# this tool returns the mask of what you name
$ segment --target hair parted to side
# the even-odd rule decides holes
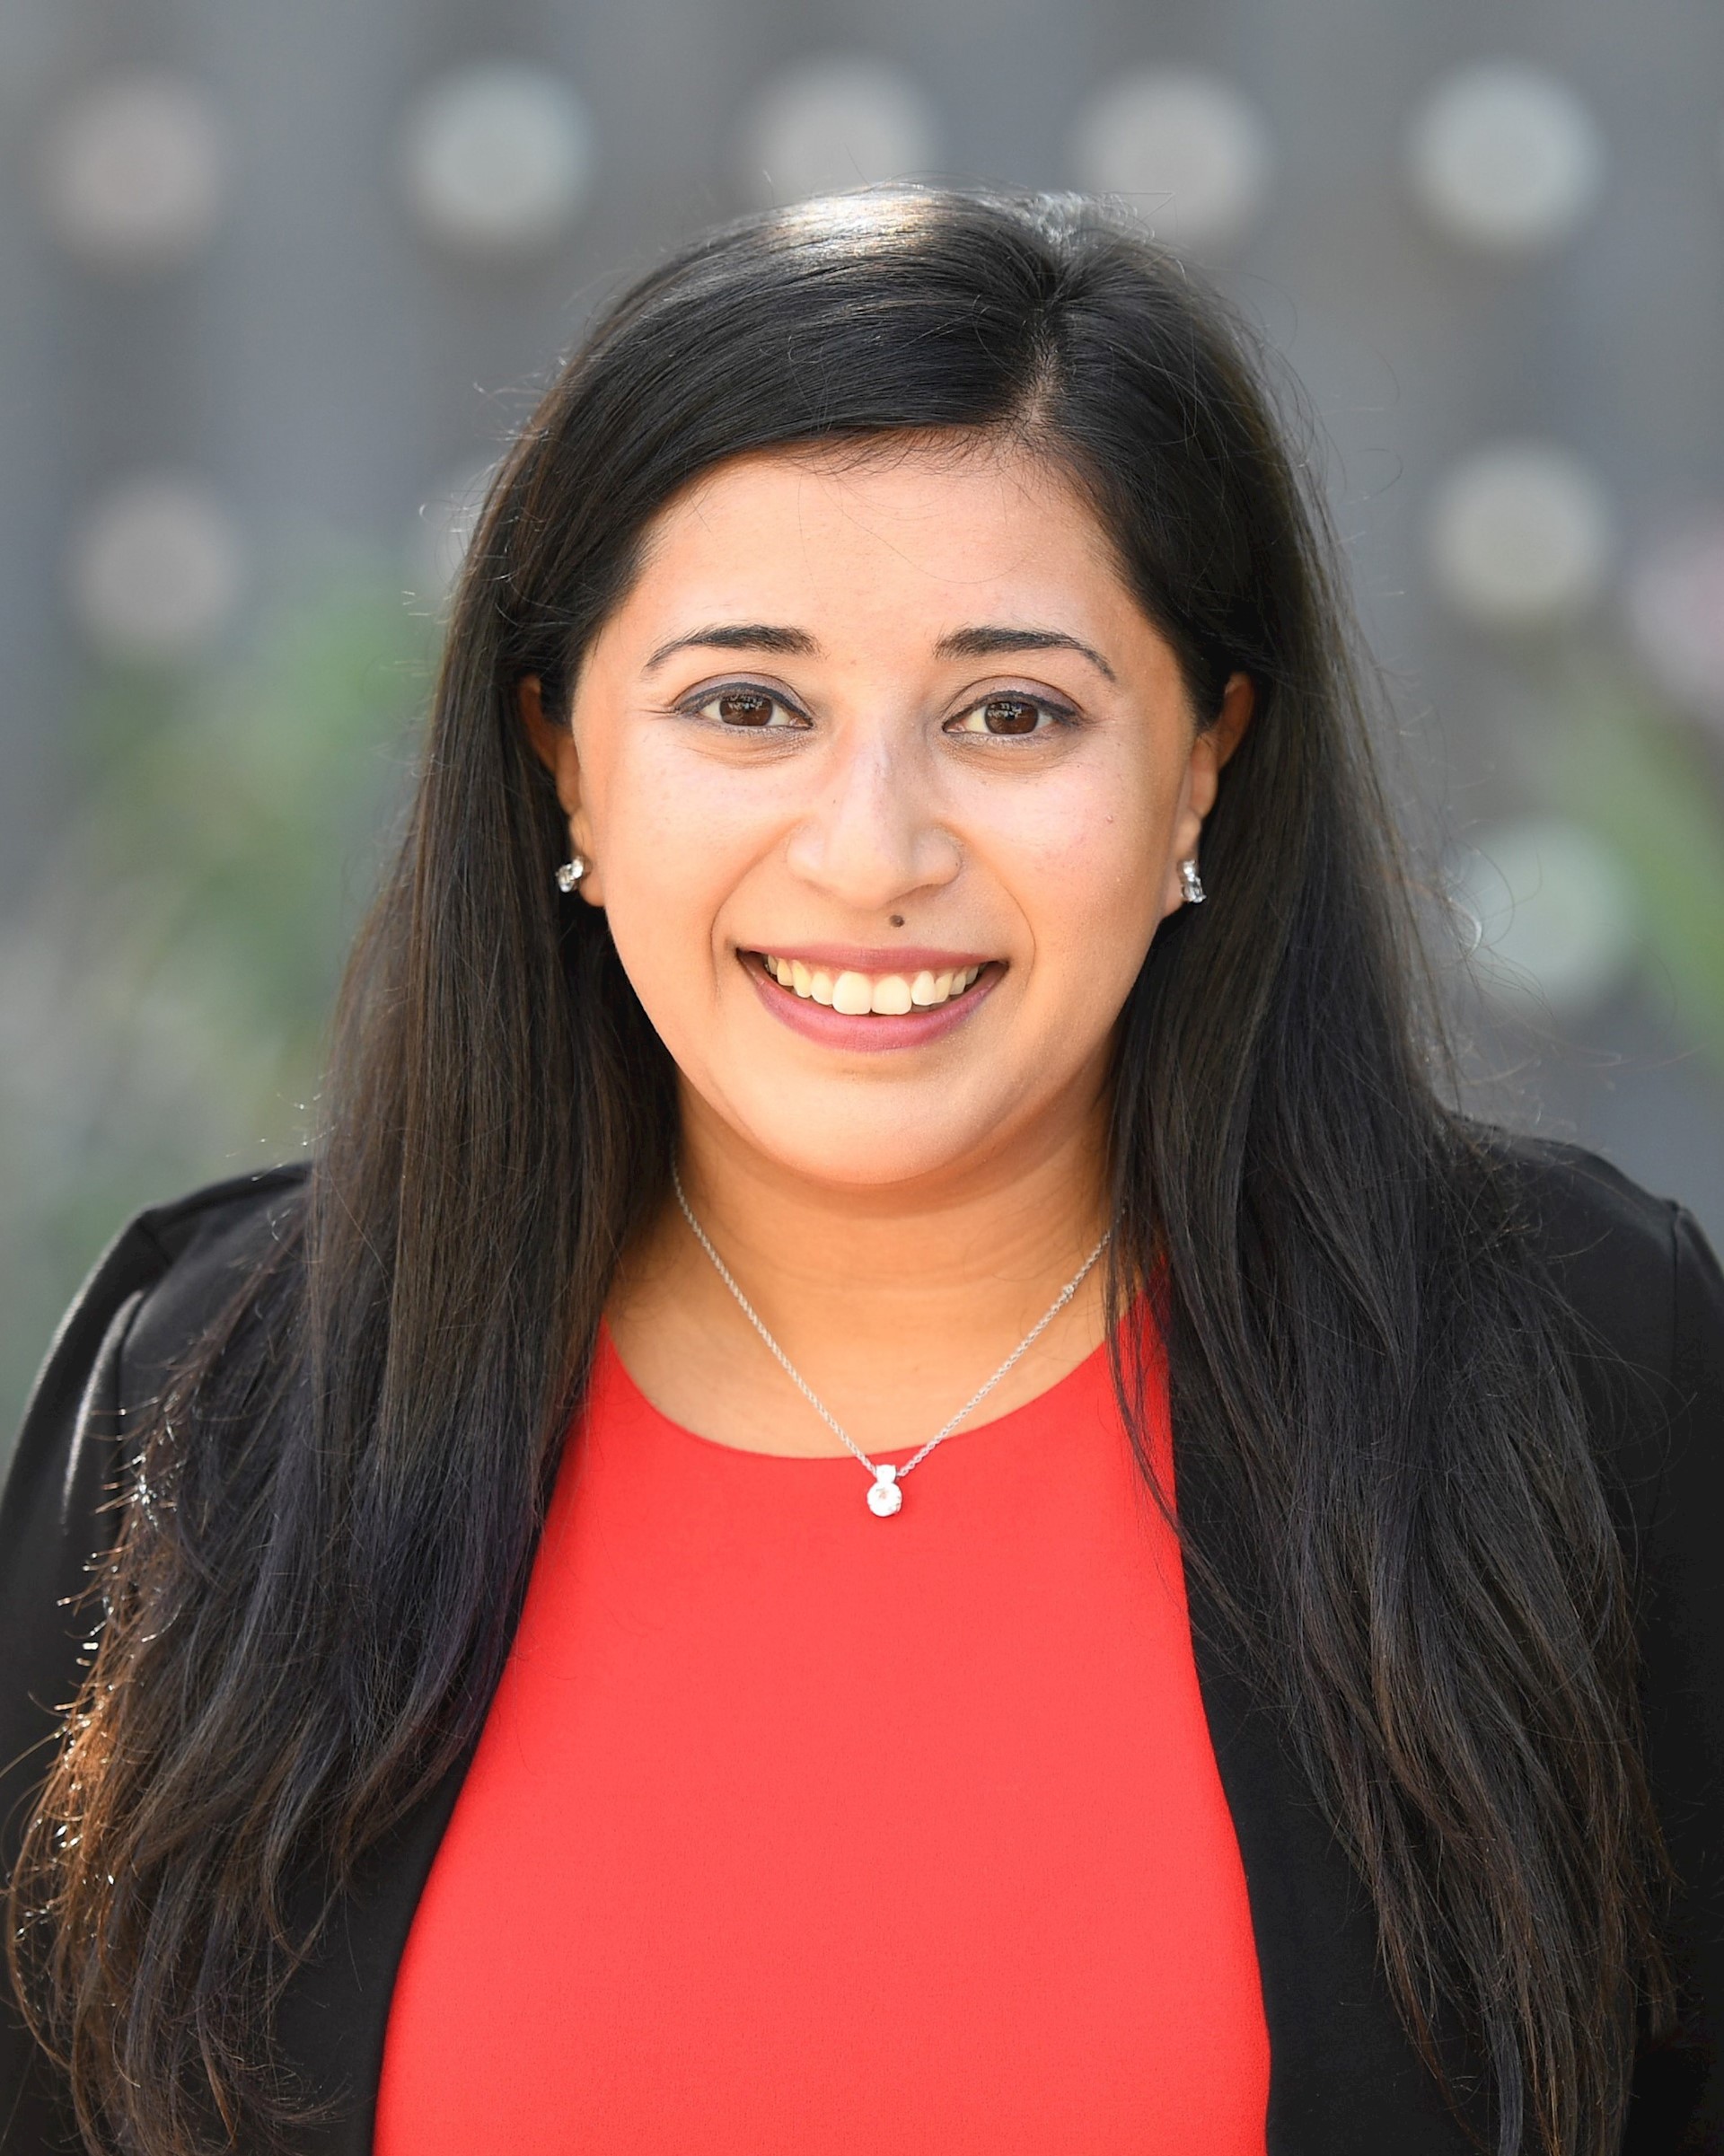
[[[1385,1971],[1412,2036],[1500,2155],[1604,2156],[1617,2144],[1637,2028],[1668,2007],[1652,1920],[1658,1835],[1639,1764],[1623,1570],[1557,1316],[1522,1251],[1498,1157],[1438,1093],[1432,1018],[1322,516],[1283,441],[1249,336],[1183,265],[1083,199],[894,189],[795,207],[700,237],[606,310],[521,433],[488,499],[456,603],[410,823],[343,990],[323,1132],[299,1222],[176,1381],[142,1441],[93,1663],[13,1882],[17,1976],[43,2038],[68,2065],[87,2146],[145,2156],[273,2144],[299,2098],[268,2062],[273,2001],[356,1862],[472,1744],[501,1670],[555,1465],[620,1250],[664,1200],[676,1139],[673,1075],[597,912],[552,888],[567,832],[515,714],[524,674],[565,703],[585,647],[628,587],[644,531],[682,487],[727,457],[780,445],[998,435],[1053,460],[1085,490],[1207,724],[1233,670],[1253,678],[1258,708],[1205,829],[1201,867],[1214,902],[1164,923],[1122,1013],[1114,1078],[1110,1309],[1156,1279],[1170,1359],[1192,1606],[1273,1707],[1377,1905]]]

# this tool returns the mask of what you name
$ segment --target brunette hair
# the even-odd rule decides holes
[[[1667,2003],[1652,1918],[1658,1833],[1639,1759],[1623,1566],[1557,1310],[1517,1238],[1511,1182],[1491,1143],[1453,1108],[1324,513],[1283,438],[1253,339],[1184,264],[1084,199],[892,189],[775,211],[699,237],[608,307],[523,429],[492,488],[455,606],[411,819],[343,990],[324,1131],[296,1225],[172,1386],[141,1441],[93,1661],[13,1882],[19,1988],[69,2077],[88,2147],[158,2156],[272,2141],[297,2100],[268,2064],[272,2003],[317,1932],[289,1891],[309,1875],[329,1888],[471,1747],[499,1676],[553,1474],[620,1252],[664,1201],[677,1135],[673,1072],[597,911],[555,894],[565,823],[516,714],[524,675],[563,707],[585,648],[628,586],[648,523],[689,480],[728,457],[776,446],[999,435],[1052,460],[1086,492],[1147,613],[1174,647],[1201,725],[1236,669],[1256,685],[1256,717],[1225,772],[1202,845],[1212,903],[1174,915],[1157,936],[1121,1015],[1114,1082],[1110,1310],[1158,1280],[1182,1461],[1219,1500],[1181,1523],[1201,1607],[1269,1703],[1374,1899],[1385,1973],[1413,2040],[1441,2073],[1455,2030],[1483,2072],[1485,2134],[1498,2150],[1597,2156],[1617,2146],[1642,2001]]]

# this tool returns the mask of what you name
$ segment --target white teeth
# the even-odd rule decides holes
[[[981,964],[935,972],[925,969],[910,977],[899,972],[875,977],[853,970],[828,971],[761,952],[763,968],[783,987],[848,1015],[905,1015],[914,1008],[931,1008],[961,993],[974,982],[983,969]]]

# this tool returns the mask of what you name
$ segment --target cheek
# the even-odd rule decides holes
[[[716,922],[760,850],[760,819],[708,772],[690,774],[675,757],[664,753],[647,734],[609,760],[590,791],[594,847],[603,872],[603,900],[618,952],[649,1015],[667,1037],[682,1030],[678,1018],[711,1008]]]
[[[1038,789],[1007,840],[1001,857],[1041,957],[1059,958],[1105,993],[1121,981],[1129,986],[1161,916],[1165,867],[1177,798],[1177,786],[1157,772],[1116,762],[1080,775],[1069,785]]]

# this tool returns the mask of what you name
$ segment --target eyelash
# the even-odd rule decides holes
[[[966,728],[954,729],[954,737],[997,742],[1032,741],[1041,739],[1058,731],[1072,728],[1080,723],[1077,712],[1069,706],[1056,703],[1048,698],[1014,691],[998,691],[981,699],[954,717],[966,718],[995,703],[1026,706],[1052,722],[1046,727],[1038,726],[1027,735],[990,734],[985,727],[972,731]]]
[[[1045,697],[1009,691],[996,691],[953,716],[954,719],[966,718],[990,704],[1025,704],[1053,722],[1027,735],[990,734],[982,729],[955,729],[950,737],[1007,742],[1035,740],[1080,723],[1077,711]],[[688,717],[706,718],[706,708],[728,695],[757,697],[807,725],[807,716],[780,692],[755,682],[742,680],[716,684],[681,702],[675,708]],[[780,735],[803,730],[801,726],[770,723],[757,727],[734,725],[713,717],[706,722],[734,735]]]
[[[723,682],[705,689],[678,704],[675,708],[688,717],[706,718],[706,708],[728,696],[743,696],[759,699],[805,721],[806,717],[787,697],[757,682],[744,680]],[[793,728],[780,725],[756,727],[733,725],[715,717],[707,722],[726,731],[740,735],[790,732]]]

